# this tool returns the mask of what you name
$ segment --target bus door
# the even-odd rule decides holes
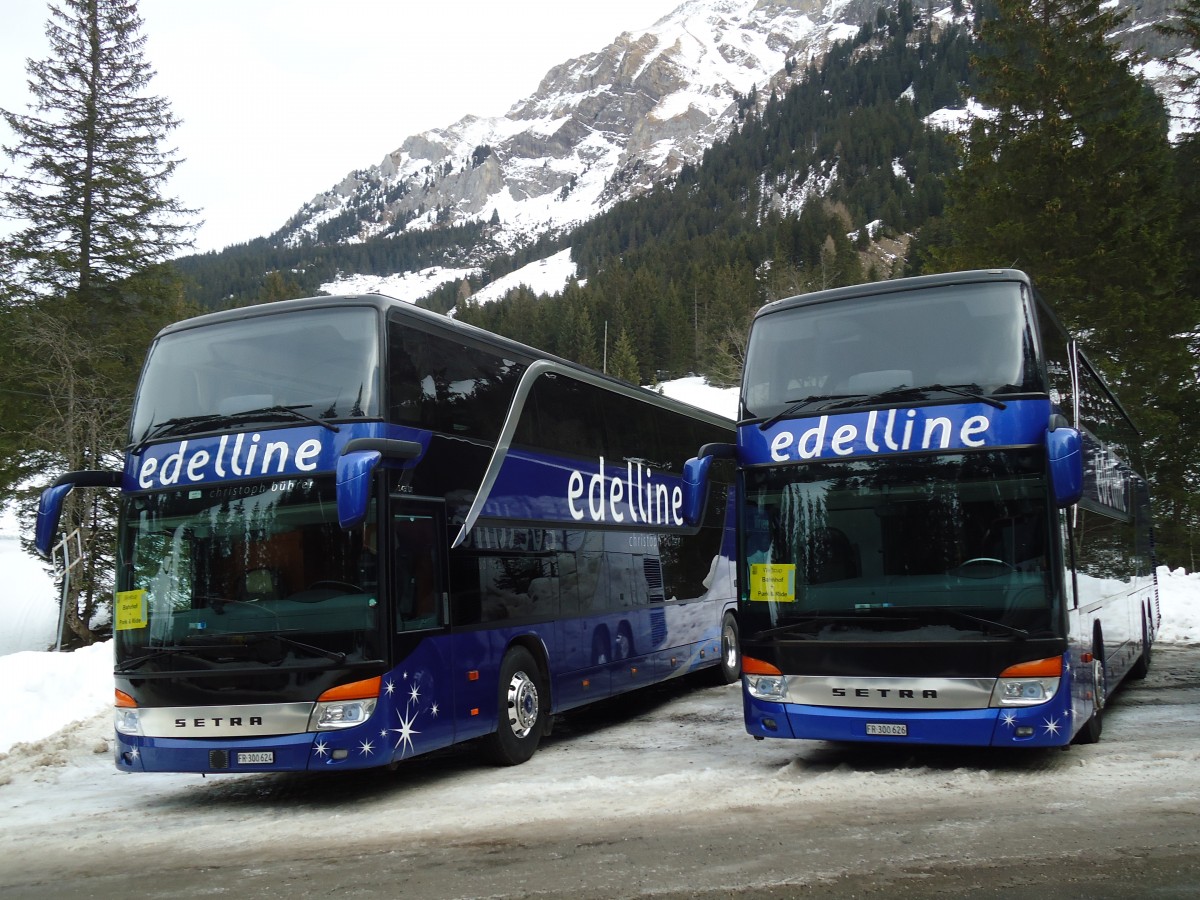
[[[392,496],[389,503],[387,529],[387,553],[378,563],[387,568],[392,615],[394,658],[390,675],[384,678],[383,701],[392,706],[388,713],[387,734],[394,744],[393,755],[397,759],[454,742],[453,661],[447,625],[448,603],[445,555],[447,543],[444,502]]]

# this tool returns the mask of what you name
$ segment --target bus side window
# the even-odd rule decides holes
[[[392,558],[393,588],[397,613],[397,630],[401,631],[433,627],[438,624],[438,598],[441,592],[437,572],[435,553],[435,527],[433,518],[425,516],[397,515],[392,520]]]

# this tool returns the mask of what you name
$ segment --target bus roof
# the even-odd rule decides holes
[[[813,292],[778,300],[760,307],[755,318],[798,306],[835,301],[953,285],[983,282],[1018,282],[1032,287],[1031,279],[1024,272],[1013,269],[985,269],[954,272],[881,281],[836,288]]]
[[[217,324],[313,309],[349,306],[367,306],[383,311],[393,312],[418,321],[430,329],[502,350],[533,360],[546,359],[610,382],[614,388],[624,393],[637,392],[645,400],[662,407],[673,408],[695,418],[702,418],[733,428],[734,422],[726,417],[686,402],[677,400],[553,354],[384,294],[369,293],[348,295],[327,295],[272,302],[203,314],[168,325],[161,329],[155,339],[180,331]]]

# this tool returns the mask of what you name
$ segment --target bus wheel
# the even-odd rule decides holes
[[[548,695],[543,688],[543,677],[540,669],[527,649],[517,646],[509,650],[502,663],[498,687],[498,718],[496,731],[485,738],[485,753],[495,764],[508,766],[517,765],[527,761],[534,753],[545,729]]]
[[[1076,735],[1075,742],[1079,744],[1093,744],[1100,740],[1103,724],[1103,712],[1106,701],[1106,680],[1103,656],[1103,644],[1098,630],[1093,644],[1092,677],[1093,711],[1091,716]]]
[[[721,638],[721,663],[719,667],[721,684],[730,684],[739,680],[741,675],[741,661],[738,626],[735,618],[731,613],[726,613],[723,620]]]

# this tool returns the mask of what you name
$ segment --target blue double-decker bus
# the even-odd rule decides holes
[[[116,766],[125,771],[246,772],[348,769],[383,765],[473,738],[501,765],[528,760],[558,712],[710,666],[729,683],[739,678],[731,517],[726,523],[728,477],[702,486],[684,467],[698,443],[733,439],[733,422],[387,297],[370,295],[290,301],[200,316],[163,329],[150,349],[135,400],[123,472],[70,472],[43,493],[36,540],[43,553],[53,544],[64,497],[77,486],[118,488],[122,495],[113,616],[116,692]]]
[[[993,270],[920,277],[818,292],[765,305],[752,323],[741,393],[737,445],[705,447],[700,458],[735,458],[738,466],[739,566],[745,726],[754,737],[1011,747],[1097,741],[1107,696],[1124,678],[1145,676],[1159,619],[1147,484],[1140,473],[1139,436],[1113,393],[1022,272]]]

